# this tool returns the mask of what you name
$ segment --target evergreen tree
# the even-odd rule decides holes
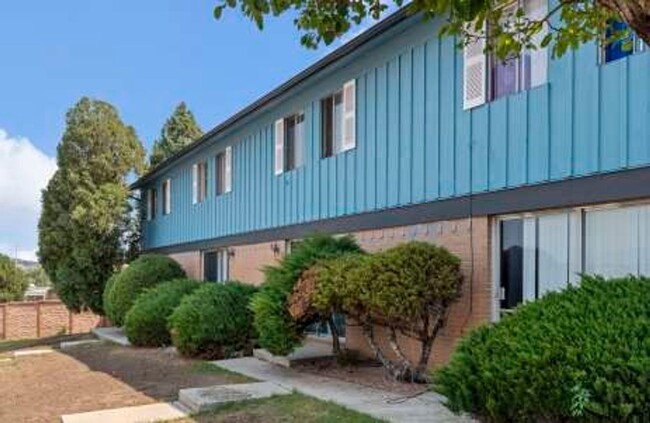
[[[0,254],[0,303],[10,301],[17,301],[22,299],[28,286],[28,281],[23,271],[7,256],[3,254]]]
[[[125,239],[135,214],[129,202],[127,179],[132,172],[141,172],[144,166],[144,150],[133,128],[124,124],[121,120],[116,109],[108,103],[83,97],[66,115],[66,129],[57,150],[58,169],[42,194],[42,211],[39,223],[39,257],[59,296],[69,309],[76,311],[88,309],[98,313],[102,313],[102,295],[106,281],[122,262],[127,253]]]
[[[192,113],[187,107],[185,103],[181,102],[167,120],[162,128],[160,138],[154,143],[150,158],[150,164],[152,167],[162,162],[177,152],[201,137],[203,133],[201,129],[198,125]]]

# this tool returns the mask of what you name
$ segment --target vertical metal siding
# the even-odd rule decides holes
[[[248,126],[222,138],[188,158],[180,159],[176,167],[156,181],[157,189],[165,178],[172,178],[172,214],[159,214],[153,222],[142,222],[145,249],[279,226],[500,189],[650,164],[650,53],[644,53],[601,66],[597,62],[597,47],[591,44],[549,63],[548,84],[506,97],[467,112],[462,110],[462,58],[452,38],[437,39],[435,23],[410,22],[402,31],[338,67],[334,71],[296,89],[296,93],[249,122]],[[353,77],[357,82],[357,148],[330,158],[320,159],[320,99]],[[305,111],[305,165],[279,176],[273,175],[273,120],[301,110]],[[228,145],[233,145],[233,192],[216,198],[214,188],[214,157]],[[208,197],[203,204],[191,204],[191,165],[200,156],[209,161]]]

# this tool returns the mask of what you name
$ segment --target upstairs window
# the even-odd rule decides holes
[[[163,212],[163,215],[167,215],[171,213],[171,179],[167,179],[163,181],[162,188]]]
[[[157,192],[155,188],[148,189],[147,198],[147,220],[150,221],[155,219],[157,210],[156,211],[157,205]]]
[[[345,83],[342,89],[321,100],[321,158],[327,158],[352,149],[356,148],[356,88],[355,79]]]
[[[194,164],[192,169],[193,177],[193,204],[201,203],[205,200],[207,191],[207,162],[204,161]]]
[[[275,124],[275,173],[279,174],[290,171],[304,165],[304,149],[305,142],[304,113],[300,112],[279,120]]]
[[[232,147],[228,147],[216,156],[216,195],[219,196],[231,192],[232,188]]]
[[[619,21],[611,21],[607,30],[605,36],[608,41],[602,48],[602,62],[607,63],[612,62],[631,55],[645,51],[647,46],[640,37],[635,34],[625,22]]]
[[[469,109],[493,100],[541,85],[547,81],[548,53],[546,48],[530,49],[523,50],[519,56],[501,59],[492,53],[485,55],[486,42],[485,38],[480,38],[464,47],[464,109]],[[510,6],[510,10],[504,13],[504,19],[514,19],[514,15],[519,8],[523,8],[525,15],[524,19],[537,20],[543,19],[547,13],[547,0],[517,0]],[[549,29],[545,26],[533,39],[534,44],[539,46]],[[488,38],[490,33],[490,28],[487,29]]]

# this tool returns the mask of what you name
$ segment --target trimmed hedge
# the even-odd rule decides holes
[[[186,277],[185,273],[178,263],[169,257],[162,255],[143,255],[134,261],[120,272],[110,278],[105,288],[103,299],[105,314],[115,326],[123,326],[124,318],[139,294],[146,289],[167,281]]]
[[[553,293],[536,302],[525,304],[497,324],[477,329],[461,342],[448,365],[436,374],[434,387],[448,398],[448,404],[453,410],[474,413],[494,422],[563,421],[644,421],[650,416],[650,279],[632,277],[608,280],[584,276],[580,285],[559,293]]]
[[[256,287],[236,282],[228,282],[224,284],[209,283],[202,286],[191,294],[185,297],[169,318],[169,325],[174,345],[182,355],[207,359],[221,359],[235,356],[242,353],[251,354],[256,336],[252,321],[252,313],[248,306],[252,295],[258,291]]]
[[[153,347],[167,346],[171,344],[171,337],[168,327],[168,318],[186,295],[190,294],[200,286],[200,282],[189,279],[177,279],[172,281],[166,282],[147,290],[140,295],[126,315],[124,327],[129,340],[134,346]]]
[[[325,235],[315,235],[305,239],[296,245],[292,252],[283,258],[277,266],[270,266],[265,269],[265,281],[259,293],[254,296],[251,303],[251,307],[254,313],[254,324],[259,335],[259,344],[274,355],[285,355],[291,352],[302,341],[304,328],[297,325],[290,316],[287,304],[288,298],[302,273],[321,260],[335,257],[352,252],[361,252],[360,248],[352,237],[346,236],[337,238]]]

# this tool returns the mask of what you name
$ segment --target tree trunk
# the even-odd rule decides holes
[[[332,338],[332,348],[333,354],[337,357],[341,357],[341,351],[338,328],[337,328],[335,323],[334,318],[331,314],[328,319],[328,325],[329,325]]]
[[[383,353],[377,344],[374,337],[374,333],[373,324],[368,322],[362,322],[362,332],[367,344],[371,349],[376,359],[379,360],[386,370],[394,377],[396,376],[397,370],[394,365],[389,359],[385,357]]]
[[[598,3],[611,10],[618,13],[625,22],[648,44],[650,44],[650,0],[598,0]]]
[[[397,364],[395,367],[396,372],[395,376],[397,380],[401,381],[410,382],[414,382],[414,372],[412,366],[410,362],[403,352],[400,346],[397,338],[397,334],[394,327],[389,327],[389,344],[391,348],[397,357]]]

